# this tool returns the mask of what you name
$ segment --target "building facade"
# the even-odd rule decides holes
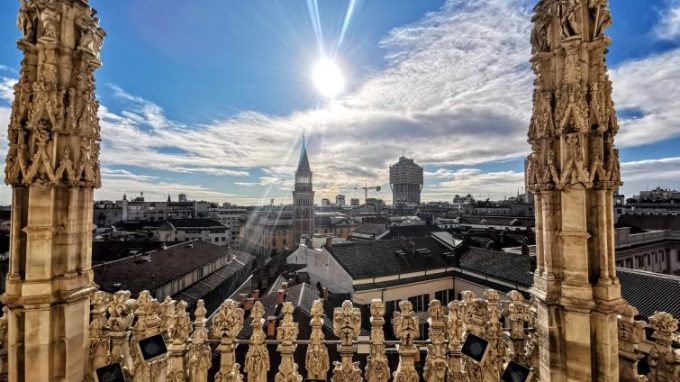
[[[295,173],[295,184],[293,194],[293,236],[294,244],[300,244],[300,235],[307,235],[311,237],[314,232],[314,195],[312,177],[313,176],[309,162],[306,146],[303,138],[302,148],[297,169]]]
[[[393,199],[392,203],[395,205],[406,204],[420,204],[421,198],[421,192],[423,185],[423,168],[416,164],[412,158],[400,157],[398,162],[390,167],[389,171],[390,183],[393,193]]]
[[[229,246],[231,243],[231,236],[229,231],[229,227],[213,219],[171,219],[166,221],[158,227],[155,233],[156,239],[160,241],[169,243],[196,240],[212,243],[221,246]]]

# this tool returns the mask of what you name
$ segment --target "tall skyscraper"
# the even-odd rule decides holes
[[[346,200],[345,195],[339,194],[336,197],[336,205],[341,207],[345,206]]]
[[[423,185],[423,168],[416,164],[414,160],[402,156],[396,164],[390,166],[390,183],[393,193],[393,205],[406,204],[419,204]]]
[[[295,244],[300,244],[300,236],[304,234],[311,236],[314,232],[314,195],[312,179],[312,175],[305,143],[303,138],[301,153],[295,176],[295,184],[293,194],[294,207],[293,210],[293,235]]]

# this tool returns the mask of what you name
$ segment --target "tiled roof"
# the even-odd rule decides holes
[[[502,216],[495,216],[467,215],[460,217],[460,225],[471,224],[502,225],[510,226],[525,227],[534,227],[534,217],[524,217]]]
[[[501,251],[491,250],[474,247],[469,247],[469,249],[461,254],[460,261],[460,267],[517,284],[528,286],[533,283],[533,275],[530,271],[531,264],[529,256],[514,254]]]
[[[656,311],[664,311],[670,313],[675,317],[680,317],[680,277],[649,272],[622,268],[617,268],[617,274],[620,279],[623,297],[632,305],[637,308],[641,316],[645,317],[649,317]]]
[[[145,240],[130,240],[128,241],[112,240],[93,241],[92,256],[93,265],[96,265],[100,263],[116,260],[136,254],[141,254],[153,250],[161,249],[163,243],[159,241]]]
[[[667,230],[680,231],[680,215],[645,215],[623,214],[618,219],[617,226],[630,226],[640,228],[647,230]]]
[[[372,235],[379,235],[385,232],[389,229],[385,224],[375,223],[364,223],[353,231],[354,233]]]
[[[166,221],[171,224],[176,228],[202,228],[219,227],[223,227],[224,225],[216,220],[204,218],[197,218],[193,219],[170,219]]]
[[[201,241],[193,241],[175,245],[163,250],[149,252],[147,256],[152,260],[147,262],[140,256],[135,256],[94,266],[95,281],[103,290],[110,291],[121,289],[130,290],[135,297],[141,290],[151,290],[179,277],[193,270],[230,253],[235,254],[241,252],[232,249]],[[121,283],[120,287],[114,288],[113,283]]]
[[[413,238],[429,236],[433,230],[439,230],[435,227],[430,225],[406,225],[402,226],[390,226],[389,229],[390,232],[381,239],[386,240],[402,238]]]
[[[245,252],[235,251],[233,260],[225,266],[219,269],[173,296],[172,298],[184,300],[190,307],[194,306],[197,300],[203,298],[211,292],[216,289],[235,274],[240,271],[249,264],[255,261],[255,257]]]
[[[406,240],[399,240],[352,242],[334,245],[331,253],[344,269],[355,279],[412,272],[444,267],[449,263],[443,254],[451,250],[431,237]],[[418,252],[418,249],[426,249],[429,253]],[[403,253],[396,253],[403,250]]]

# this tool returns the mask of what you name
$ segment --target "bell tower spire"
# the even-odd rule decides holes
[[[293,238],[295,245],[300,244],[300,235],[307,235],[311,237],[314,233],[314,195],[312,179],[313,174],[309,162],[305,139],[303,134],[301,151],[295,176],[295,185],[293,193]]]

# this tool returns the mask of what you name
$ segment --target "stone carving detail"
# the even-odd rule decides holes
[[[243,327],[244,317],[244,310],[240,308],[238,302],[230,299],[227,299],[222,303],[213,319],[213,324],[212,331],[213,337],[221,339],[218,347],[221,357],[220,368],[215,377],[215,382],[233,382],[242,381],[243,377],[240,371],[240,365],[235,362],[236,337]]]
[[[130,291],[119,291],[113,294],[112,300],[107,304],[109,334],[111,341],[111,346],[108,361],[107,363],[112,363],[119,362],[123,368],[126,374],[131,376],[133,372],[133,363],[130,352],[130,330],[134,317],[134,307],[135,301],[130,298]]]
[[[636,321],[634,317],[639,313],[637,309],[630,305],[627,305],[622,313],[621,311],[618,318],[619,359],[619,376],[621,381],[632,382],[637,382],[642,379],[638,374],[638,362],[641,356],[637,352],[638,346],[644,338],[644,329],[647,325],[642,321]]]
[[[357,382],[362,381],[361,372],[359,366],[359,362],[352,362],[353,354],[357,351],[353,341],[359,334],[361,327],[361,314],[359,308],[355,308],[351,301],[347,300],[343,302],[342,306],[334,309],[333,320],[333,324],[334,334],[341,339],[338,348],[341,358],[340,362],[335,361],[332,379],[333,382]]]
[[[372,299],[370,306],[370,320],[371,324],[370,345],[370,353],[367,359],[365,374],[367,382],[388,382],[390,375],[387,358],[385,352],[385,338],[383,330],[385,310],[385,305],[380,299]]]
[[[507,341],[509,342],[510,356],[513,360],[528,367],[532,367],[532,361],[531,357],[533,350],[531,343],[532,339],[526,333],[525,328],[533,326],[533,316],[529,302],[525,300],[521,293],[514,290],[507,294],[509,301],[507,309],[507,320],[509,323],[509,329],[506,334]]]
[[[588,0],[588,9],[591,17],[594,21],[592,32],[592,38],[595,39],[604,35],[604,33],[608,27],[612,24],[612,20],[611,15],[609,9],[608,0]]]
[[[8,376],[8,318],[9,310],[5,305],[2,309],[2,316],[0,316],[0,380],[7,380]]]
[[[492,289],[488,289],[484,292],[484,296],[488,303],[488,322],[485,329],[485,337],[489,342],[489,351],[486,371],[493,376],[494,380],[500,379],[501,374],[503,370],[503,366],[504,360],[507,355],[507,349],[502,337],[503,336],[502,327],[500,320],[501,316],[500,301],[500,297],[497,291]]]
[[[99,106],[95,96],[94,72],[100,65],[99,54],[105,34],[93,9],[85,5],[65,8],[55,2],[40,0],[22,0],[17,18],[17,24],[22,36],[17,45],[26,54],[21,65],[20,78],[14,88],[15,97],[13,102],[8,133],[9,147],[6,158],[5,183],[17,186],[35,184],[41,185],[91,188],[99,186],[100,171],[98,157],[100,141],[98,111]],[[72,40],[77,43],[72,52],[67,46],[73,46]]]
[[[415,366],[419,351],[415,342],[420,337],[418,317],[409,301],[401,301],[393,320],[394,333],[397,338],[400,361],[392,379],[396,381],[496,381],[510,359],[533,369],[538,377],[538,339],[534,331],[537,311],[536,298],[528,301],[517,290],[507,293],[507,301],[502,301],[496,290],[486,290],[483,298],[477,298],[473,292],[462,291],[463,300],[450,302],[447,311],[438,300],[432,300],[429,306],[427,355],[421,376]],[[207,344],[206,311],[202,300],[198,300],[193,328],[184,301],[167,300],[161,305],[144,290],[136,301],[129,298],[129,292],[121,291],[113,295],[98,291],[91,296],[92,307],[89,376],[88,382],[94,380],[92,371],[100,365],[116,362],[132,365],[131,348],[137,342],[136,338],[165,332],[159,321],[163,306],[173,308],[167,327],[169,343],[167,361],[151,363],[147,369],[125,365],[126,376],[134,381],[207,382],[211,361],[211,350]],[[680,359],[672,344],[677,333],[678,323],[670,314],[658,312],[648,320],[655,340],[649,353],[650,375],[637,376],[637,362],[641,355],[637,345],[644,340],[645,322],[633,320],[638,311],[628,304],[619,314],[619,354],[621,358],[621,381],[668,381],[675,380],[680,369]],[[338,347],[340,361],[335,363],[331,381],[362,381],[361,372],[353,357],[356,352],[356,339],[361,329],[361,312],[346,300],[341,306],[333,310],[333,332],[340,340]],[[216,381],[243,381],[235,357],[236,339],[244,324],[244,312],[236,301],[226,300],[214,314],[211,335],[220,339],[221,368],[215,376]],[[294,306],[289,301],[282,306],[280,323],[276,335],[281,360],[275,382],[299,382],[303,379],[293,358],[297,345],[299,330],[293,319]],[[265,309],[257,300],[250,311],[252,329],[244,366],[248,381],[267,382],[270,361],[263,329]],[[385,307],[381,300],[373,299],[370,306],[371,321],[370,354],[367,360],[365,375],[368,382],[386,382],[390,379],[383,328]],[[321,332],[324,318],[322,300],[316,300],[312,306],[311,329],[306,364],[310,380],[325,380],[329,369],[327,344]],[[460,352],[467,333],[473,333],[489,341],[489,351],[484,362],[478,365]],[[0,319],[0,340],[6,327],[6,316]],[[110,338],[111,354],[106,357]],[[507,326],[501,327],[501,316]]]
[[[678,321],[671,314],[663,312],[656,312],[649,319],[649,325],[654,331],[652,336],[655,340],[649,353],[649,359],[648,361],[650,368],[647,378],[649,382],[674,381],[680,377],[680,352],[672,346],[674,339],[675,333],[678,329]]]
[[[565,38],[581,35],[583,28],[582,13],[582,0],[565,0],[560,3],[559,11],[560,13],[562,29],[562,36]]]
[[[133,333],[130,349],[133,362],[133,374],[136,380],[143,382],[149,381],[154,381],[162,374],[164,374],[167,367],[167,355],[150,362],[144,360],[137,345],[140,340],[161,333],[159,310],[160,304],[151,295],[149,291],[145,290],[140,292],[137,299],[133,304],[134,308],[134,314],[137,318],[132,329]]]
[[[531,35],[531,43],[534,53],[541,52],[548,52],[551,47],[551,25],[550,0],[540,0],[534,8],[534,14],[531,20],[534,24]]]
[[[269,354],[265,343],[266,335],[262,328],[265,321],[264,317],[265,311],[261,301],[256,301],[253,306],[251,312],[251,320],[252,333],[250,339],[249,347],[246,356],[244,368],[249,382],[266,382],[267,378],[267,373],[270,369],[270,365]]]
[[[607,68],[604,56],[610,41],[603,33],[612,22],[607,0],[540,0],[534,9],[534,27],[531,39],[533,50],[532,67],[536,76],[533,100],[533,112],[528,133],[532,151],[527,160],[527,178],[530,191],[535,192],[576,188],[608,190],[612,191],[621,185],[618,152],[613,144],[613,135],[619,130],[611,94],[612,87],[607,75]],[[559,37],[552,33],[559,29]]]
[[[324,343],[324,334],[322,329],[324,320],[323,300],[318,299],[313,302],[311,310],[312,317],[310,323],[311,329],[310,342],[307,348],[305,361],[307,372],[307,379],[322,380],[326,379],[330,364],[328,351]]]
[[[186,343],[192,330],[191,320],[187,311],[187,303],[183,301],[179,301],[176,305],[176,310],[168,326],[168,336],[171,342],[168,348],[169,353],[168,360],[167,375],[166,382],[185,382],[187,377],[185,362],[185,357],[187,349]]]
[[[448,307],[447,324],[448,350],[448,365],[447,380],[452,381],[466,380],[466,376],[463,367],[462,348],[465,330],[463,317],[464,307],[462,301],[455,300],[449,303]]]
[[[400,358],[398,367],[393,376],[394,382],[416,382],[420,380],[414,364],[416,355],[419,351],[414,342],[420,336],[419,329],[419,319],[413,310],[411,302],[404,300],[399,303],[400,312],[394,311],[394,334],[400,340],[400,345],[398,350]]]
[[[188,364],[189,382],[207,382],[208,376],[208,370],[212,366],[211,355],[211,351],[209,346],[206,342],[208,338],[208,331],[205,326],[206,322],[205,316],[207,312],[205,308],[203,300],[198,300],[195,312],[194,328],[191,339],[191,344],[189,345],[188,358],[187,362]]]
[[[89,361],[86,378],[87,381],[94,381],[94,370],[107,364],[109,348],[109,342],[107,314],[107,306],[110,301],[110,295],[104,292],[98,291],[94,293],[91,302],[91,319],[89,327]]]
[[[424,379],[428,382],[444,382],[447,374],[446,338],[447,330],[447,318],[445,310],[440,301],[435,299],[430,301],[429,306],[429,316],[428,320],[429,328],[429,337],[431,342],[428,346],[428,350],[424,368]]]
[[[167,334],[171,318],[175,311],[176,307],[176,301],[171,298],[170,296],[166,296],[162,303],[160,303],[159,309],[160,327],[161,331],[165,334]]]
[[[281,311],[283,315],[281,322],[277,330],[276,337],[279,342],[277,350],[281,355],[281,360],[278,371],[275,377],[275,382],[301,382],[303,378],[298,372],[298,366],[295,362],[293,356],[297,347],[296,340],[299,333],[298,324],[294,322],[293,317],[294,307],[291,302],[285,302],[282,307]]]

